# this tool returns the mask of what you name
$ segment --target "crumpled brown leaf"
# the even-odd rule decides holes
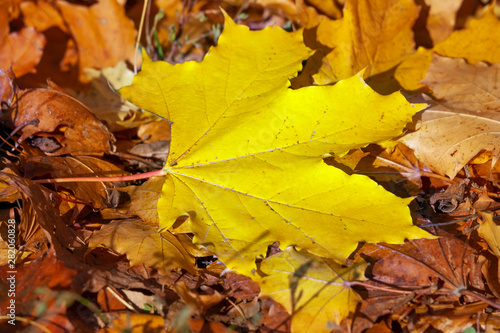
[[[62,147],[54,151],[47,151],[47,155],[59,156],[64,154],[83,155],[100,155],[110,152],[114,138],[107,128],[90,112],[88,108],[72,97],[58,90],[41,89],[29,89],[18,92],[16,100],[10,106],[9,111],[2,115],[3,120],[8,123],[14,128],[18,127],[22,134],[18,141],[19,143],[23,142],[32,135],[49,135],[54,137]],[[7,75],[5,72],[0,75]]]
[[[36,66],[41,60],[46,40],[42,33],[31,27],[24,28],[19,31],[8,33],[10,32],[9,23],[9,9],[8,3],[0,3],[0,69],[7,69],[12,68],[16,76],[21,76],[27,73],[34,72]]]

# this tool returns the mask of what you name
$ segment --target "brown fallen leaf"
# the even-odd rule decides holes
[[[15,304],[16,315],[22,317],[35,318],[35,321],[45,327],[52,332],[56,332],[64,329],[71,332],[74,328],[66,314],[68,304],[62,299],[58,299],[51,296],[47,293],[40,293],[38,288],[42,288],[46,290],[56,290],[68,288],[72,284],[76,271],[67,267],[66,265],[56,258],[53,248],[46,255],[17,267],[15,277]],[[3,282],[14,274],[8,271],[13,271],[8,266],[0,267],[0,276]],[[3,283],[0,286],[0,294],[7,295],[9,288],[9,284]],[[0,303],[1,309],[7,309],[9,298],[4,297]],[[16,326],[23,326],[22,322],[16,322]],[[45,306],[44,311],[39,311],[41,306]],[[11,331],[12,325],[10,330],[6,330],[3,326],[5,332]]]
[[[439,103],[451,109],[468,111],[480,113],[486,111],[498,111],[500,108],[500,87],[497,83],[498,77],[500,70],[500,64],[496,63],[491,65],[481,62],[474,65],[469,64],[463,59],[459,59],[444,57],[434,54],[431,65],[422,83],[428,86],[432,89],[432,94],[438,99]]]
[[[43,53],[46,41],[44,36],[40,32],[33,28],[29,27],[20,29],[20,31],[10,32],[9,22],[11,18],[9,14],[13,6],[15,9],[15,4],[10,8],[8,1],[0,3],[0,69],[7,69],[12,68],[16,76],[20,76],[35,71],[35,67],[39,63]]]
[[[58,1],[57,3],[65,22],[68,26],[77,46],[79,58],[80,80],[84,83],[87,79],[84,69],[88,67],[93,68],[102,68],[115,66],[119,61],[126,60],[134,64],[135,53],[134,46],[136,33],[133,22],[125,15],[124,8],[115,0],[99,0],[97,3],[89,7],[79,5],[75,5],[64,1]]]
[[[355,327],[364,328],[370,327],[372,323],[380,320],[381,316],[390,313],[393,320],[403,324],[403,329],[423,331],[431,325],[440,328],[445,332],[463,331],[455,327],[462,327],[475,323],[477,313],[493,303],[482,297],[485,293],[489,297],[489,289],[484,283],[482,269],[485,262],[484,258],[476,254],[473,248],[451,235],[444,232],[439,232],[440,238],[433,240],[422,240],[410,241],[402,245],[372,244],[366,244],[359,250],[363,257],[374,266],[368,273],[371,278],[369,283],[374,283],[379,286],[395,288],[401,291],[405,290],[409,294],[393,293],[368,288],[368,297],[361,306],[360,312],[355,318]],[[468,304],[461,306],[457,306],[457,301],[462,298],[467,299]],[[456,318],[455,321],[446,320],[446,318]]]
[[[408,242],[402,245],[376,244],[365,244],[360,251],[375,261],[371,274],[373,280],[389,285],[416,291],[428,290],[428,296],[438,297],[439,301],[446,303],[454,302],[461,295],[467,294],[468,289],[485,290],[485,286],[482,278],[481,267],[483,263],[472,248],[455,237],[444,232],[440,232],[440,238],[432,240],[422,239]]]
[[[5,69],[12,67],[16,76],[21,76],[34,71],[36,66],[40,61],[43,53],[44,47],[46,42],[44,36],[39,32],[32,28],[25,28],[18,32],[14,32],[5,37],[0,36],[0,68]]]
[[[432,195],[429,201],[435,212],[452,213],[464,199],[466,185],[471,181],[468,179],[464,179],[466,180],[459,181],[450,185],[444,192],[436,193]]]
[[[80,156],[76,157],[68,156],[61,157],[57,156],[35,156],[26,158],[24,169],[24,176],[31,179],[36,178],[54,178],[87,177],[119,176],[129,174],[122,170],[114,164],[91,156]],[[77,201],[88,203],[93,209],[99,209],[117,206],[118,197],[114,193],[113,188],[120,184],[108,182],[79,182],[62,184],[57,188],[71,191]]]
[[[500,70],[500,65],[496,64],[489,66],[483,63],[472,65],[467,64],[464,60],[441,57],[434,54],[433,60],[425,79],[421,82],[432,88],[434,95],[439,99],[437,103],[430,101],[433,105],[417,117],[416,131],[404,136],[399,140],[414,150],[418,159],[438,173],[453,178],[463,166],[482,151],[492,151],[495,157],[500,141],[500,115],[498,111],[500,107],[500,90],[496,79]]]
[[[82,104],[68,95],[59,91],[51,89],[29,89],[18,92],[17,97],[7,112],[2,115],[3,120],[7,122],[14,128],[19,127],[18,129],[22,134],[18,141],[19,143],[23,142],[32,135],[48,134],[54,137],[62,147],[54,152],[47,152],[47,155],[61,155],[65,154],[82,155],[100,155],[110,152],[114,138],[105,126]]]
[[[19,6],[24,18],[24,24],[29,27],[33,27],[37,30],[41,32],[51,28],[56,27],[65,33],[69,33],[68,28],[64,21],[63,17],[61,15],[55,2],[43,1],[32,2],[30,1],[22,1]]]
[[[201,314],[205,313],[208,309],[224,300],[227,296],[220,293],[214,290],[214,293],[206,295],[194,292],[187,287],[185,283],[181,281],[181,282],[175,284],[173,287],[185,303],[189,306],[194,310]]]

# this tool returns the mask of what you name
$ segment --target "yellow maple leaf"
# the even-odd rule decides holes
[[[342,262],[355,250],[358,241],[400,243],[407,239],[433,236],[413,225],[407,205],[411,200],[396,197],[365,176],[349,176],[342,171],[325,164],[321,157],[326,153],[342,154],[353,148],[363,147],[373,142],[382,142],[399,134],[414,113],[422,109],[424,105],[411,105],[398,93],[387,96],[379,95],[363,82],[362,73],[331,86],[290,89],[288,79],[300,69],[301,62],[309,55],[309,49],[302,44],[302,32],[288,33],[274,26],[260,31],[250,31],[226,18],[225,28],[216,48],[212,48],[201,63],[191,62],[176,65],[144,59],[142,71],[135,77],[132,86],[121,88],[122,95],[141,107],[172,121],[172,143],[164,171],[166,176],[158,206],[161,228],[165,230],[172,226],[179,216],[188,215],[191,229],[195,235],[194,242],[205,246],[230,268],[248,275],[255,267],[255,258],[266,253],[267,246],[277,241],[284,247],[291,245]]]
[[[344,17],[340,20],[321,20],[317,30],[317,41],[333,49],[324,58],[318,73],[312,76],[317,84],[326,84],[350,77],[366,67],[365,78],[389,70],[403,60],[404,56],[414,51],[414,45],[412,27],[419,14],[419,7],[411,0],[347,0],[344,9]],[[308,65],[305,70],[307,71],[309,66],[316,68],[316,64]]]
[[[283,251],[276,254],[266,259],[261,263],[260,270],[267,275],[256,279],[261,288],[261,295],[266,295],[281,303],[287,310],[291,316],[292,332],[329,332],[333,329],[327,324],[337,324],[351,312],[355,310],[357,304],[361,301],[361,297],[348,286],[348,281],[359,280],[364,280],[365,263],[358,263],[351,267],[345,267],[334,262],[314,257],[307,254],[295,251],[291,246]]]

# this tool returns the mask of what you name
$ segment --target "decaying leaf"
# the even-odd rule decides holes
[[[300,67],[300,63],[308,54],[308,49],[303,46],[300,32],[289,34],[275,27],[253,32],[226,19],[226,26],[217,47],[212,49],[202,63],[190,62],[174,66],[145,59],[141,73],[135,77],[132,86],[122,88],[121,93],[134,103],[172,121],[172,142],[165,172],[167,174],[158,206],[161,229],[169,228],[180,215],[189,215],[195,242],[205,245],[229,267],[247,274],[253,269],[256,256],[265,254],[268,246],[278,240],[283,247],[294,245],[319,255],[342,261],[355,249],[359,241],[399,243],[407,239],[432,236],[412,225],[407,206],[409,199],[400,199],[389,193],[364,176],[349,176],[323,162],[322,155],[329,152],[342,154],[353,148],[361,147],[373,142],[382,142],[398,134],[411,117],[423,105],[411,105],[399,94],[381,96],[372,91],[363,81],[360,74],[331,86],[290,90],[288,80]]]
[[[15,270],[16,286],[15,292],[16,298],[16,314],[32,318],[43,327],[51,332],[60,331],[72,331],[76,329],[72,324],[67,315],[67,307],[71,306],[68,301],[62,294],[60,298],[49,297],[47,292],[64,288],[69,288],[77,271],[66,266],[62,261],[57,259],[54,250],[50,250],[44,257],[38,258],[27,264]],[[9,266],[0,267],[0,278],[5,281],[13,275]],[[10,284],[2,283],[0,286],[0,291],[2,295],[8,295]],[[4,297],[1,302],[0,305],[5,310],[10,304],[10,298]],[[16,330],[24,325],[22,321],[16,322]],[[27,325],[26,330],[33,330],[33,325]],[[5,332],[12,330],[12,324],[9,329],[2,328]],[[2,312],[3,315],[8,312]]]
[[[185,248],[186,243],[179,241],[177,237],[167,232],[160,234],[155,226],[135,220],[118,220],[105,225],[98,231],[93,234],[89,241],[89,249],[95,248],[103,246],[122,254],[126,254],[131,266],[143,264],[148,267],[155,268],[162,274],[166,275],[171,271],[179,268],[183,268],[192,273],[196,272],[194,265],[194,259]]]
[[[261,295],[266,295],[283,304],[291,316],[292,326],[292,332],[330,332],[333,327],[328,323],[337,324],[352,311],[353,313],[357,305],[361,300],[360,296],[348,287],[348,281],[364,280],[364,272],[366,265],[362,263],[349,267],[342,266],[334,262],[322,259],[299,252],[290,247],[264,260],[261,264],[260,269],[265,275],[257,280],[261,288]]]
[[[48,151],[47,155],[62,155],[66,154],[81,155],[99,155],[110,152],[114,137],[103,124],[91,113],[89,109],[72,97],[58,90],[41,88],[18,91],[17,97],[10,107],[8,112],[2,114],[2,120],[8,123],[14,128],[21,129],[22,135],[17,142],[24,142],[29,136],[48,134],[56,139],[60,145],[57,149]],[[1,76],[8,76],[6,72],[0,72]]]
[[[483,150],[490,151],[495,155],[500,142],[500,115],[497,111],[500,106],[500,90],[498,89],[497,78],[500,68],[498,64],[489,66],[483,63],[472,65],[467,64],[461,59],[446,58],[435,55],[426,77],[422,82],[431,88],[439,102],[423,112],[417,119],[416,131],[405,136],[400,140],[414,150],[418,159],[438,173],[453,178],[462,167]]]
[[[430,293],[435,292],[437,288],[447,293],[449,302],[455,300],[468,285],[480,290],[484,289],[481,272],[482,263],[473,248],[462,242],[451,235],[442,232],[439,239],[429,240],[430,239],[413,240],[401,245],[375,244],[365,244],[360,252],[376,260],[372,273],[375,280],[387,284],[412,289],[421,289],[429,288]],[[438,281],[442,281],[442,285],[436,285]]]

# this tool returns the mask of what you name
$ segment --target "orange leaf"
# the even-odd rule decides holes
[[[82,69],[88,67],[99,68],[112,67],[122,60],[134,61],[134,46],[136,34],[133,23],[125,14],[123,7],[115,0],[100,0],[97,4],[87,7],[72,4],[67,2],[59,1],[58,4],[66,24],[68,25],[72,35],[76,42],[79,54],[80,81],[84,82],[88,80]]]

